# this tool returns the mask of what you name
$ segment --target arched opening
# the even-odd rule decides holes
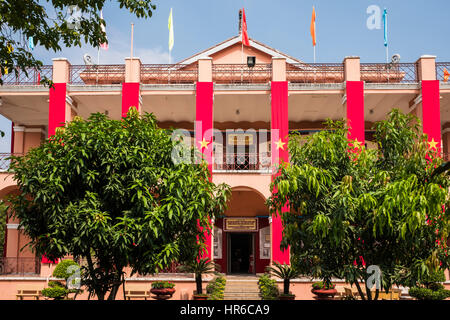
[[[224,212],[223,217],[215,221],[213,247],[214,255],[214,259],[221,267],[222,272],[229,274],[248,274],[263,273],[266,266],[270,264],[271,238],[269,219],[269,210],[265,204],[266,198],[258,191],[249,187],[240,186],[232,188],[232,191],[227,210]]]

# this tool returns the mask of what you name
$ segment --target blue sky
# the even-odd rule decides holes
[[[372,30],[367,29],[367,8],[372,5],[388,9],[389,55],[400,53],[402,62],[415,62],[421,55],[430,54],[437,56],[437,61],[450,61],[449,21],[450,0],[389,0],[382,1],[368,0],[277,0],[228,0],[224,1],[212,0],[160,0],[152,2],[158,7],[149,20],[138,19],[125,10],[121,10],[115,1],[107,1],[103,10],[109,44],[109,51],[100,50],[100,62],[105,64],[124,63],[124,58],[130,56],[130,45],[131,23],[134,22],[134,56],[140,57],[143,63],[167,63],[169,58],[167,25],[170,8],[173,8],[175,43],[172,53],[172,61],[178,61],[236,35],[238,31],[238,9],[244,7],[246,12],[248,31],[250,37],[306,62],[313,62],[313,51],[309,29],[311,19],[312,5],[316,10],[316,21],[317,39],[316,56],[317,62],[342,62],[345,56],[360,56],[362,62],[384,62],[386,58],[383,43],[383,28]],[[78,48],[67,48],[60,52],[48,52],[36,46],[34,54],[46,64],[50,64],[53,57],[67,57],[72,64],[83,64],[82,56],[86,53],[91,54],[93,61],[97,61],[97,50],[89,46]],[[0,139],[0,152],[9,152],[10,136]],[[4,119],[0,119],[0,129],[9,134],[11,123]]]

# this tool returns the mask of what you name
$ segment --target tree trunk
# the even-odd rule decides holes
[[[88,266],[90,277],[93,283],[93,288],[98,300],[104,300],[105,296],[103,290],[100,289],[97,285],[97,280],[95,276],[94,277],[95,274],[92,259],[89,252],[89,254],[86,254],[86,259],[88,263]]]
[[[123,274],[123,268],[121,267],[116,267],[116,271],[115,273],[113,285],[111,289],[110,293],[108,297],[108,300],[115,300],[117,294],[121,285],[122,285],[124,281]]]
[[[354,282],[357,288],[358,292],[360,295],[362,300],[366,300],[365,296],[358,282],[358,280],[357,280]]]
[[[202,294],[202,275],[200,274],[196,274],[195,276],[196,286],[197,294]]]
[[[288,279],[284,279],[284,294],[289,294],[290,280]]]

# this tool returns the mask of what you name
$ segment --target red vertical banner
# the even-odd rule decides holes
[[[289,127],[288,110],[288,81],[273,81],[271,84],[271,141],[272,165],[276,167],[283,162],[289,163],[288,142]],[[289,250],[281,250],[280,246],[282,238],[283,228],[281,217],[274,214],[272,217],[272,261],[280,263],[290,264],[289,254]],[[283,209],[283,211],[289,211],[288,204]],[[274,172],[272,178],[276,177],[276,172]]]
[[[365,141],[365,131],[364,108],[364,81],[347,81],[346,84],[347,110],[346,109],[347,117],[347,122],[349,127],[348,140],[354,140],[358,144],[364,145]]]
[[[208,169],[212,174],[213,131],[213,82],[197,82],[196,87],[196,112],[195,135],[195,142],[196,146],[202,153],[205,160],[208,164]],[[201,253],[202,258],[212,258],[212,241],[211,237],[212,233],[211,230],[205,230],[205,235],[206,239],[205,243],[206,247],[206,251]]]
[[[57,127],[60,127],[64,125],[66,118],[66,83],[54,83],[53,85],[54,87],[49,89],[49,107],[48,130],[48,135],[49,137],[54,135]]]
[[[135,106],[139,111],[140,102],[139,104],[140,96],[140,83],[136,82],[125,82],[123,83],[122,84],[122,117],[126,117],[128,111],[131,106]]]
[[[440,103],[439,80],[422,80],[422,119],[423,133],[427,135],[429,147],[434,151],[441,151],[441,130],[440,107]]]

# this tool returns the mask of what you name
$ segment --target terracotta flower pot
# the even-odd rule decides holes
[[[335,289],[312,289],[311,292],[316,295],[315,299],[320,300],[332,300],[337,293],[337,290]]]
[[[295,300],[295,295],[291,294],[287,295],[283,295],[283,294],[279,296],[279,300]]]
[[[153,298],[159,300],[163,300],[170,299],[176,290],[173,288],[153,288],[149,291],[156,296],[153,297]]]

